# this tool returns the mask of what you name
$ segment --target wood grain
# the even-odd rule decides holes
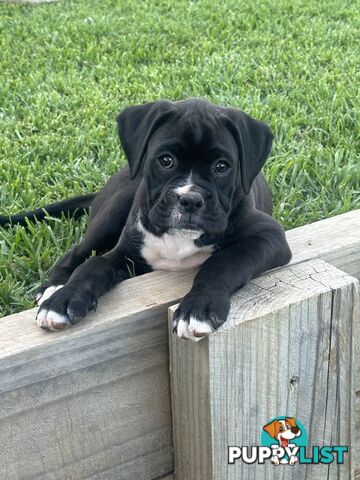
[[[295,416],[308,428],[310,445],[354,445],[355,388],[354,341],[355,305],[359,298],[357,280],[319,260],[307,262],[271,272],[251,282],[233,297],[229,319],[219,331],[197,345],[170,334],[170,357],[176,475],[176,480],[225,480],[248,479],[260,480],[285,478],[283,469],[273,465],[248,465],[241,462],[228,466],[227,446],[259,445],[262,428],[271,418],[281,415]],[[325,478],[343,480],[351,478],[354,461],[350,455],[344,465],[298,465],[292,468],[286,466],[286,478],[320,480]]]
[[[149,480],[173,469],[172,436],[169,393],[167,331],[164,319],[155,309],[152,313],[133,315],[123,318],[121,322],[104,322],[100,319],[72,334],[53,335],[38,331],[33,333],[42,335],[44,341],[33,348],[27,348],[20,352],[15,348],[16,354],[2,357],[0,364],[0,476],[1,480],[24,479],[50,480],[61,479],[115,479],[126,480],[133,478]]]

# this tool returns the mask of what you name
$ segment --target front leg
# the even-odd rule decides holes
[[[226,321],[230,307],[230,300],[233,293],[252,279],[268,270],[289,263],[291,256],[291,252],[287,243],[283,229],[277,222],[271,219],[268,223],[268,228],[261,231],[254,231],[252,235],[242,239],[210,257],[202,266],[196,276],[190,292],[184,297],[174,315],[173,330],[180,337],[198,341],[217,329]]]
[[[116,251],[112,251],[100,257],[92,257],[76,269],[65,286],[53,293],[51,297],[44,301],[41,305],[37,315],[37,322],[40,327],[45,329],[54,331],[61,330],[75,323],[82,318],[91,310],[96,309],[98,298],[109,290],[118,283],[129,277],[125,256]]]

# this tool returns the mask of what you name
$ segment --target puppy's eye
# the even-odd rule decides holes
[[[159,161],[162,167],[169,169],[170,168],[174,165],[174,161],[172,157],[169,155],[165,155],[161,157],[160,156]]]
[[[228,162],[224,160],[219,160],[215,165],[215,172],[220,175],[226,174],[230,167],[230,166]]]
[[[284,427],[282,426],[281,425],[279,429],[282,433],[284,431]]]

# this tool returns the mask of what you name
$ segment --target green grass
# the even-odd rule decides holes
[[[214,102],[238,107],[270,124],[276,136],[273,152],[266,168],[266,175],[272,186],[276,207],[275,213],[287,229],[360,207],[359,130],[359,1],[327,0],[285,0],[241,2],[237,0],[163,1],[116,0],[88,1],[60,0],[60,3],[37,6],[0,5],[0,213],[13,213],[77,194],[99,189],[110,175],[124,164],[124,157],[118,145],[114,117],[124,106],[160,98],[180,99],[192,96],[203,96]],[[86,218],[78,222],[66,219],[30,226],[28,231],[21,227],[0,229],[0,316],[33,306],[31,293],[45,278],[57,258],[80,238],[86,226]]]

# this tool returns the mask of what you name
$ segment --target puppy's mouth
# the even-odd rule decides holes
[[[177,210],[175,210],[170,214],[169,225],[169,234],[174,235],[195,239],[200,237],[204,232],[200,225],[201,221],[197,214],[187,213],[181,213]]]
[[[219,218],[210,215],[206,212],[201,211],[197,212],[181,212],[177,207],[160,209],[159,206],[154,206],[148,213],[150,223],[160,231],[168,234],[196,240],[200,238],[203,234],[212,235],[216,235],[224,231],[226,227],[226,220],[224,223],[224,218]]]
[[[284,448],[288,446],[289,442],[289,440],[281,436],[280,437],[281,446]]]

